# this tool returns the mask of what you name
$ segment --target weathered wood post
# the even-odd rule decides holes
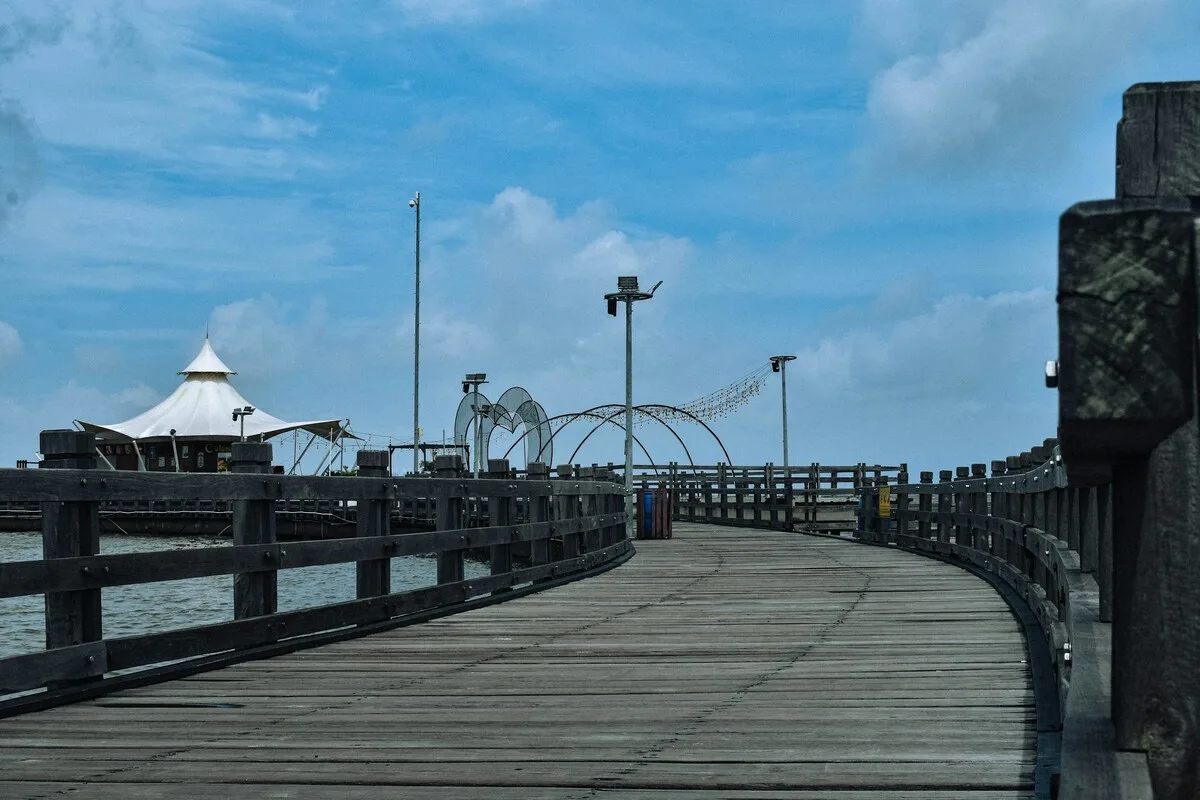
[[[43,557],[47,559],[98,555],[100,547],[99,502],[42,502]],[[47,593],[45,597],[45,627],[46,649],[53,649],[102,640],[101,589],[88,589],[79,591]],[[96,467],[95,437],[92,433],[63,429],[40,431],[39,449],[43,456],[38,469],[69,469],[92,470]],[[105,670],[101,654],[92,654],[81,673],[102,674]],[[97,476],[79,479],[83,482],[101,479]]]
[[[768,523],[771,528],[775,528],[778,522],[777,509],[777,491],[775,483],[775,470],[773,462],[768,462],[764,468],[764,483],[767,518]]]
[[[958,515],[970,513],[969,496],[962,491],[956,491],[953,495],[954,512]],[[961,545],[969,545],[969,527],[962,523],[961,519],[954,524],[954,543]],[[970,478],[970,469],[966,466],[957,466],[955,470],[955,481],[962,481]]]
[[[356,523],[356,536],[361,537],[390,536],[391,502],[387,497],[385,480],[389,477],[389,453],[385,450],[359,450],[356,455],[358,478],[372,480],[381,486],[378,499],[358,500]],[[356,568],[356,590],[358,599],[389,594],[391,590],[391,559],[385,558],[357,562]]]
[[[551,518],[550,511],[550,496],[542,492],[530,492],[529,521],[533,523],[549,522]],[[530,555],[531,565],[536,566],[545,564],[550,562],[549,541],[548,535],[532,540],[530,544]],[[545,482],[549,481],[549,467],[543,462],[532,462],[526,465],[526,479],[530,481]]]
[[[939,542],[947,543],[951,542],[951,532],[952,528],[949,518],[952,508],[953,494],[946,485],[953,479],[953,472],[949,470],[939,470],[939,491],[937,495],[937,510],[939,517],[937,532]]]
[[[1009,492],[1005,494],[1005,519],[1012,521],[1019,521],[1023,519],[1022,495],[1012,490],[1017,476],[1022,473],[1020,456],[1008,456],[1005,460],[1005,474],[1009,484]],[[1011,564],[1017,564],[1017,547],[1012,537],[1006,533],[1004,547],[1004,559]]]
[[[1003,491],[1002,485],[1007,469],[1006,460],[992,460],[991,465],[991,471],[993,482],[993,490],[990,495],[988,513],[993,519],[1008,520],[1008,499],[1010,495]],[[1007,557],[1006,538],[1002,533],[990,532],[988,553],[1002,559]]]
[[[277,565],[272,560],[273,547],[264,549],[264,570],[237,574],[234,578],[234,617],[239,619],[275,613],[277,609]],[[276,541],[275,498],[265,498],[252,500],[235,500],[232,504],[232,533],[234,545],[273,545]],[[231,448],[230,472],[241,474],[269,474],[272,470],[272,445],[266,442],[233,442]]]
[[[465,505],[467,492],[465,480],[462,476],[463,465],[461,456],[457,454],[435,456],[434,473],[439,482],[436,493],[436,529],[440,531],[460,529],[464,526]],[[464,580],[464,551],[460,549],[443,550],[437,554],[437,579],[439,584],[456,583]]]
[[[876,540],[881,543],[888,543],[891,539],[889,532],[891,515],[890,488],[888,476],[878,473],[874,480],[875,509],[876,513],[874,517]],[[886,489],[888,493],[889,502],[884,507],[882,495]]]
[[[1117,200],[1081,203],[1061,217],[1059,263],[1059,436],[1071,484],[1098,486],[1112,481],[1112,712],[1117,748],[1146,751],[1155,798],[1170,800],[1200,797],[1200,681],[1195,680],[1200,654],[1200,586],[1194,566],[1200,563],[1200,428],[1197,417],[1197,203],[1200,192],[1200,83],[1140,84],[1127,90],[1117,137]],[[1096,554],[1101,574],[1107,571],[1102,533]],[[1064,779],[1070,778],[1069,748],[1064,751]]]
[[[760,474],[756,468],[753,475],[752,492],[752,519],[755,527],[760,527],[762,520],[763,480],[766,470],[765,466]]]
[[[920,514],[920,519],[918,525],[918,536],[922,539],[931,539],[931,522],[928,516],[932,510],[932,494],[923,491],[918,497],[918,510]],[[924,485],[933,484],[933,471],[920,471],[920,482]]]
[[[971,468],[971,481],[978,484],[978,488],[971,492],[969,502],[969,510],[971,515],[969,543],[975,550],[987,550],[988,534],[985,519],[988,505],[986,489],[986,482],[987,474],[986,465],[981,463],[972,463]]]
[[[489,495],[488,503],[489,526],[507,526],[514,523],[516,498],[512,491]],[[492,545],[490,549],[490,575],[500,575],[510,573],[513,568],[513,560],[512,543],[509,541]],[[486,478],[497,480],[506,480],[509,476],[509,459],[494,459],[488,458]],[[505,588],[498,591],[509,591]],[[512,487],[515,492],[515,482]]]
[[[790,466],[785,468],[784,502],[785,506],[783,523],[785,531],[794,531],[795,493],[795,475],[793,470]]]
[[[565,523],[575,520],[579,515],[578,509],[579,503],[577,494],[561,494],[556,497],[557,513],[557,518]],[[563,532],[561,536],[562,544],[562,559],[574,558],[580,555],[581,549],[580,534]],[[568,483],[574,480],[574,469],[571,464],[557,466],[556,471],[558,480],[564,483]]]
[[[909,529],[910,517],[909,501],[910,497],[908,493],[901,491],[901,487],[908,484],[909,478],[907,471],[903,470],[897,474],[896,494],[894,501],[896,512],[896,534],[901,537],[910,535]]]
[[[857,491],[860,498],[857,525],[857,538],[868,541],[872,541],[873,529],[873,519],[875,515],[874,496],[865,476],[858,484]]]

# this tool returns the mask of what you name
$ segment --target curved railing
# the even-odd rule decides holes
[[[896,486],[881,478],[864,486],[857,541],[900,548],[956,562],[1001,581],[1022,601],[1037,623],[1026,625],[1038,710],[1040,767],[1050,774],[1058,771],[1045,757],[1061,751],[1062,795],[1094,798],[1136,796],[1116,793],[1123,786],[1150,786],[1145,754],[1119,753],[1114,746],[1109,716],[1112,663],[1112,493],[1110,485],[1071,486],[1057,440],[1050,439],[1018,456],[992,462],[990,476],[984,463],[942,471],[936,484],[932,472],[922,472],[917,484],[902,473]],[[1057,774],[1038,776],[1057,785]]]
[[[46,649],[0,660],[0,716],[66,702],[120,688],[369,633],[506,599],[610,568],[632,555],[632,543],[626,540],[622,488],[611,481],[550,480],[546,470],[530,469],[527,479],[462,477],[458,464],[445,462],[438,478],[398,479],[386,475],[387,451],[359,454],[359,477],[307,477],[270,474],[270,444],[234,444],[234,474],[141,473],[88,470],[91,435],[65,431],[42,433],[43,466],[67,469],[0,470],[0,499],[42,504],[43,559],[0,563],[0,599],[45,594]],[[144,500],[224,500],[232,503],[232,545],[157,552],[99,554],[99,506],[107,501]],[[232,574],[233,621],[118,638],[104,636],[100,590],[109,587]],[[356,504],[356,537],[313,541],[276,542],[276,507],[278,500],[346,500]],[[277,611],[277,577],[280,570],[354,562],[354,600],[283,612]],[[422,554],[437,555],[437,585],[392,592],[391,558]],[[391,508],[415,497],[434,504],[437,531],[390,534]],[[463,561],[473,552],[489,561],[489,575],[466,578]]]

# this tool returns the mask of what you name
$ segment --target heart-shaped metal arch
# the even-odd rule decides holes
[[[478,395],[478,401],[481,406],[490,406],[489,411],[482,421],[481,430],[483,441],[482,452],[488,454],[491,434],[497,426],[514,433],[518,427],[525,427],[521,438],[525,441],[526,463],[538,460],[539,452],[545,459],[545,463],[553,463],[553,446],[548,418],[542,406],[522,387],[512,387],[504,392],[496,403],[491,403],[481,391]],[[472,407],[476,396],[474,392],[464,395],[456,413],[454,429],[455,443],[461,447],[468,443],[468,432],[475,417]]]

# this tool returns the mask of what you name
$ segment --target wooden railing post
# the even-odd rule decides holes
[[[385,450],[359,450],[356,455],[359,479],[372,479],[381,484],[380,499],[362,500],[358,502],[356,518],[356,536],[362,537],[390,536],[391,502],[385,496],[383,480],[389,477],[389,453]],[[356,597],[361,598],[390,594],[391,589],[391,559],[384,558],[358,562],[356,566]]]
[[[897,519],[896,534],[906,536],[910,535],[909,529],[910,515],[908,494],[898,492],[893,499]],[[910,477],[905,469],[897,474],[897,491],[900,486],[908,483]]]
[[[1146,750],[1156,798],[1200,797],[1200,682],[1195,679],[1200,628],[1200,586],[1193,566],[1200,562],[1200,436],[1197,391],[1197,198],[1200,188],[1200,82],[1135,85],[1126,92],[1117,139],[1116,200],[1077,204],[1061,216],[1059,235],[1059,434],[1071,484],[1112,486],[1112,592],[1104,591],[1107,569],[1103,535],[1097,549],[1102,613],[1112,611],[1112,715],[1118,749]]]
[[[455,454],[435,456],[434,473],[441,482],[438,487],[436,501],[436,529],[440,531],[460,529],[464,526],[464,516],[467,491],[465,487],[466,481],[462,476],[462,456]],[[439,584],[456,583],[464,580],[464,553],[462,549],[440,551],[437,555],[437,579]]]
[[[980,485],[979,489],[970,494],[968,509],[973,518],[970,524],[970,535],[967,540],[973,549],[986,551],[987,547],[983,544],[988,541],[988,532],[986,528],[986,521],[979,518],[987,516],[988,498],[984,486],[987,476],[986,465],[981,463],[972,463],[971,468],[971,477],[973,481],[978,481]]]
[[[98,555],[100,548],[99,503],[93,502],[42,503],[43,557],[48,559]],[[101,589],[88,589],[69,592],[46,593],[45,598],[45,630],[46,648],[51,649],[102,640]],[[96,464],[95,437],[92,433],[69,430],[41,430],[39,444],[43,459],[38,465],[39,469],[94,469]]]
[[[530,495],[529,516],[529,521],[536,523],[547,522],[551,521],[550,508],[550,496],[539,493]],[[534,539],[530,543],[530,555],[531,565],[535,566],[549,563],[550,559],[549,546],[549,536]],[[544,462],[530,462],[526,468],[526,480],[544,482],[549,480],[549,468]]]
[[[503,526],[512,525],[515,520],[515,495],[510,493],[489,496],[488,501],[489,526]],[[511,573],[513,568],[513,553],[511,541],[491,545],[490,553],[490,575],[500,575]],[[505,480],[509,478],[509,459],[489,459],[488,458],[486,477],[495,480]],[[509,591],[508,587],[497,590],[500,592]],[[515,491],[515,482],[512,486]]]
[[[761,474],[755,474],[753,478],[752,490],[752,513],[753,523],[755,527],[761,526],[762,520],[762,506],[764,494],[762,490],[764,477],[766,473],[766,468],[764,465]]]
[[[556,497],[557,519],[564,521],[573,520],[579,516],[578,508],[579,504],[579,496],[572,494],[561,494]],[[563,532],[561,536],[562,544],[562,559],[576,558],[581,552],[580,534]],[[569,464],[559,465],[556,469],[558,481],[569,482],[574,480],[574,468]]]
[[[790,466],[784,469],[784,505],[785,503],[783,524],[786,531],[794,531],[795,491],[794,483],[795,479],[793,470]]]
[[[884,509],[880,500],[881,490],[887,486],[890,493],[889,478],[880,471],[874,478],[875,492],[874,490],[876,512],[874,517],[876,540],[881,543],[888,543],[891,539],[890,529],[891,513],[890,508]]]
[[[277,565],[270,561],[272,550],[264,549],[264,566],[269,568],[262,571],[237,574],[234,578],[234,617],[240,619],[276,613],[277,607]],[[233,500],[231,523],[234,545],[273,545],[276,541],[275,499]],[[272,465],[272,445],[266,442],[233,442],[231,448],[231,473],[270,474]]]
[[[969,497],[965,493],[958,491],[953,494],[953,505],[955,514],[970,513]],[[968,527],[960,522],[955,522],[954,527],[954,543],[961,545],[968,545]],[[966,466],[957,466],[954,477],[957,482],[970,478],[970,469]]]
[[[952,508],[953,494],[943,485],[937,495],[937,511],[940,515],[937,527],[938,542],[949,543],[951,539],[952,526],[945,515],[950,515]],[[939,484],[949,483],[953,478],[953,472],[949,470],[939,470]]]
[[[927,539],[931,538],[931,523],[928,516],[932,509],[932,495],[928,493],[922,492],[918,497],[918,510],[920,513],[920,518],[918,524],[918,536],[922,539]],[[933,471],[920,471],[920,482],[924,485],[933,483]]]
[[[990,495],[988,513],[990,517],[1002,520],[1008,520],[1008,499],[1010,495],[1004,492],[999,484],[1003,481],[1007,469],[1005,460],[992,460],[991,465],[991,472],[994,483],[994,488]],[[1000,559],[1004,559],[1007,554],[1004,543],[1006,538],[1001,534],[990,532],[989,537],[989,546],[987,552]]]

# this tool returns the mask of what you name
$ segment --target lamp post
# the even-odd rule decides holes
[[[415,209],[415,302],[414,329],[414,428],[413,471],[414,475],[419,474],[419,441],[420,437],[419,418],[419,363],[420,349],[419,345],[420,313],[420,223],[421,219],[420,192],[416,192],[414,197],[409,202],[409,207]]]
[[[472,414],[475,428],[474,433],[475,442],[473,464],[473,478],[480,478],[480,451],[482,447],[481,408],[479,401],[479,386],[487,381],[485,373],[467,373],[464,378],[462,384],[464,393],[471,391],[474,395],[472,401]]]
[[[246,442],[244,430],[245,417],[254,413],[255,408],[250,406],[246,406],[242,408],[235,408],[232,412],[232,418],[235,422],[240,420],[240,441]]]
[[[770,358],[773,371],[781,373],[782,405],[783,464],[786,474],[790,479],[789,464],[789,456],[788,433],[786,383],[786,363],[795,359],[795,355],[777,355]]]
[[[625,465],[624,469],[626,524],[626,532],[627,538],[633,539],[635,527],[632,470],[633,419],[632,388],[632,302],[651,299],[663,281],[656,283],[649,293],[639,291],[637,276],[618,276],[618,292],[605,294],[609,314],[616,317],[618,301],[626,304],[626,391],[625,414]]]

